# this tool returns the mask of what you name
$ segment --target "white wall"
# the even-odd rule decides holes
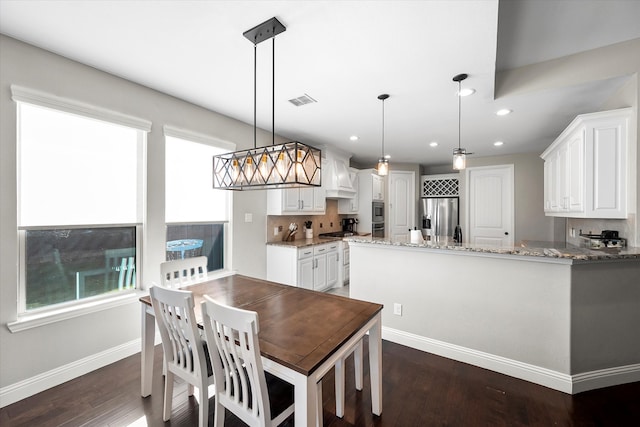
[[[514,214],[515,218],[514,229],[514,241],[517,245],[520,240],[553,241],[564,241],[564,230],[565,220],[545,216],[544,212],[543,193],[544,187],[543,162],[538,153],[527,153],[523,154],[481,157],[467,156],[467,167],[496,166],[514,164]],[[464,225],[467,214],[466,198],[466,185],[464,174],[460,174],[460,223]],[[452,173],[451,165],[423,167],[424,174]],[[463,236],[468,236],[468,230],[463,230]],[[555,223],[560,223],[560,228]]]
[[[17,319],[18,246],[16,227],[16,109],[11,97],[10,85],[17,85],[149,120],[154,124],[148,136],[148,154],[147,177],[149,189],[146,200],[148,213],[143,248],[142,284],[159,280],[159,264],[165,257],[164,192],[164,146],[163,125],[170,125],[236,143],[239,150],[253,147],[253,128],[248,125],[161,93],[4,36],[0,35],[0,250],[0,382],[0,395],[23,381],[66,366],[79,360],[124,346],[124,353],[139,349],[135,342],[140,338],[140,310],[137,302],[12,334],[5,325]],[[235,223],[231,232],[233,267],[240,273],[262,278],[266,277],[265,257],[266,197],[262,190],[235,194],[233,219]],[[271,136],[268,132],[258,131],[259,144],[270,144]],[[244,223],[244,213],[253,213],[253,223]]]
[[[405,345],[537,383],[569,393],[640,380],[640,342],[637,338],[640,325],[640,261],[636,259],[620,262],[572,262],[563,259],[502,255],[368,243],[350,243],[350,297],[385,305],[382,314],[383,338]],[[394,314],[394,304],[402,304],[401,316]]]

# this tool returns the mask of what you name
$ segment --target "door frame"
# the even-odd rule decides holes
[[[471,242],[471,233],[470,222],[471,214],[470,193],[470,175],[472,171],[487,170],[507,169],[509,178],[511,182],[511,199],[513,204],[510,215],[511,216],[510,221],[511,223],[509,233],[512,246],[515,244],[515,212],[516,208],[515,203],[515,169],[514,164],[502,164],[500,165],[481,166],[473,167],[469,167],[465,169],[464,197],[465,205],[464,211],[465,211],[464,225],[468,237],[467,241]],[[463,237],[465,232],[463,228]]]

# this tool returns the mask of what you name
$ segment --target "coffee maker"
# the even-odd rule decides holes
[[[356,229],[357,219],[353,218],[342,218],[341,223],[342,231],[345,232],[356,233]]]

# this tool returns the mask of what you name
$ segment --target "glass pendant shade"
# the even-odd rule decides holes
[[[380,176],[387,176],[389,171],[389,164],[388,160],[384,158],[380,158],[378,161],[377,168],[377,174]]]
[[[299,142],[289,142],[287,143],[228,153],[218,155],[213,157],[213,184],[214,188],[242,190],[247,189],[288,188],[307,186],[321,186],[321,150],[315,148]]]
[[[458,148],[453,150],[453,169],[456,170],[464,170],[466,167],[466,151],[467,150]]]

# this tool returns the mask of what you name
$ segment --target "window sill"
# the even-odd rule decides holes
[[[139,291],[130,292],[106,299],[101,299],[66,307],[39,313],[27,313],[18,316],[17,320],[7,324],[8,329],[13,333],[15,333],[69,319],[117,307],[131,303],[138,300],[143,292]]]

